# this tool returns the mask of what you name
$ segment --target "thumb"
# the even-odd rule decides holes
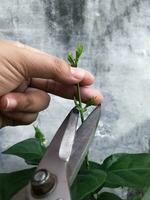
[[[18,53],[20,56],[21,64],[24,68],[27,77],[36,78],[52,79],[57,81],[60,82],[68,84],[75,84],[81,81],[85,78],[85,79],[89,79],[89,83],[93,81],[93,76],[88,72],[80,68],[74,68],[69,65],[63,60],[51,55],[46,54],[46,53],[29,50],[29,49],[25,47],[26,48],[18,48]]]

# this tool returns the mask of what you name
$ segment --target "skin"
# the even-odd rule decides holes
[[[39,112],[47,108],[49,104],[50,100],[50,96],[48,93],[54,94],[60,96],[64,98],[72,99],[76,94],[76,89],[75,84],[80,83],[82,101],[87,102],[92,96],[96,97],[96,104],[100,104],[103,98],[101,93],[97,90],[91,88],[90,85],[94,84],[94,79],[93,75],[89,72],[80,68],[73,68],[63,60],[54,56],[50,55],[28,46],[15,41],[5,40],[0,40],[0,128],[9,125],[15,126],[13,125],[29,124],[36,120]]]

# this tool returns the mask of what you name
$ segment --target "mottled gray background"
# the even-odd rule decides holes
[[[102,161],[107,156],[115,152],[145,152],[149,151],[150,145],[149,139],[150,121],[150,34],[150,0],[47,0],[0,0],[0,38],[7,38],[19,41],[66,59],[67,52],[74,49],[78,42],[82,42],[85,47],[85,52],[81,59],[80,66],[91,71],[96,77],[95,87],[101,89],[105,98],[102,108],[102,115],[96,135],[91,148],[91,158],[98,161]],[[36,124],[46,133],[48,141],[50,140],[65,116],[72,106],[72,102],[53,96],[51,106],[45,111],[40,114]],[[15,128],[5,128],[1,131],[0,149],[1,151],[13,144],[26,138],[33,136],[34,132],[32,126],[21,127]],[[5,171],[23,168],[25,164],[19,160],[15,161],[10,157],[0,156],[0,170]]]

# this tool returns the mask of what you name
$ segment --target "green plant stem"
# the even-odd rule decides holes
[[[80,109],[79,110],[81,121],[82,124],[84,121],[84,108],[82,106],[82,101],[81,96],[80,87],[79,83],[76,84],[77,90],[77,95],[78,105]],[[82,53],[83,49],[84,48],[80,46],[80,48],[76,49],[76,57],[74,60],[72,53],[69,54],[68,59],[72,67],[77,67],[78,62],[79,58]],[[87,169],[89,169],[89,165],[88,152],[85,158],[86,166]]]
[[[79,105],[81,109],[79,112],[80,112],[81,121],[83,124],[84,120],[84,117],[82,109],[83,108],[82,105],[82,101],[81,96],[80,87],[79,83],[76,84],[77,90],[77,92]],[[73,66],[72,64],[73,67],[77,67],[77,63],[76,62]]]
[[[84,117],[82,109],[82,103],[81,96],[79,82],[77,85],[77,89],[78,99],[79,105],[81,109],[80,112],[81,121],[83,124],[84,120]]]
[[[83,124],[84,120],[83,108],[82,110],[83,107],[82,106],[82,101],[81,96],[79,83],[78,82],[77,87],[78,100],[79,104],[80,108],[81,108],[79,112],[80,112],[81,121]],[[86,166],[87,169],[89,169],[89,165],[88,152],[85,158]]]

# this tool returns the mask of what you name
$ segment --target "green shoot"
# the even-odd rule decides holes
[[[75,58],[74,58],[72,53],[70,53],[72,52],[68,53],[68,60],[70,63],[72,67],[77,67],[78,62],[80,57],[83,52],[83,45],[78,45],[76,49],[76,54]],[[79,110],[81,118],[82,124],[84,120],[84,114],[83,116],[84,108],[82,106],[82,101],[80,92],[80,88],[79,83],[76,85],[77,89],[77,100],[75,97],[74,99],[77,110]]]
[[[84,121],[84,114],[83,114],[86,110],[87,112],[87,107],[91,106],[92,105],[96,105],[95,101],[95,97],[91,98],[87,103],[85,107],[82,106],[82,102],[80,90],[80,86],[79,83],[76,85],[77,89],[77,100],[75,96],[74,98],[74,101],[76,108],[79,112],[80,114],[82,124]],[[72,52],[68,53],[68,60],[70,63],[72,67],[77,67],[79,59],[83,52],[83,45],[78,45],[75,52],[76,52],[75,54],[75,58],[74,58],[72,53],[70,53]],[[85,159],[87,168],[89,168],[89,165],[88,154]]]
[[[38,141],[39,139],[39,143],[40,142],[42,146],[45,146],[44,141],[45,143],[45,136],[44,135],[38,127],[33,126],[35,130],[35,137]]]

